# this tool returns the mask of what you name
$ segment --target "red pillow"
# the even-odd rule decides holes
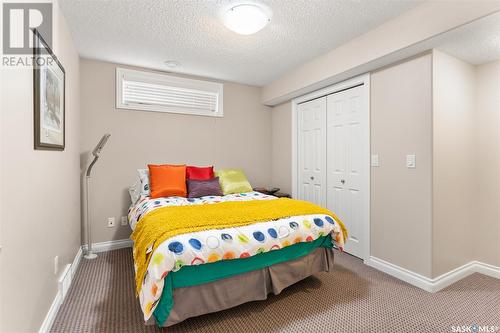
[[[186,165],[148,165],[150,176],[150,180],[151,198],[167,197],[172,196],[177,196],[186,197]]]
[[[186,173],[187,179],[194,180],[209,180],[213,178],[214,177],[213,166],[207,167],[186,166]]]

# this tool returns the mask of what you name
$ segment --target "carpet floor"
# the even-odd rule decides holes
[[[140,308],[134,294],[133,262],[130,249],[122,249],[99,254],[98,259],[92,261],[82,260],[70,290],[54,322],[51,332],[237,332],[447,332],[455,332],[458,326],[490,326],[491,332],[500,332],[500,280],[475,273],[435,294],[428,293],[365,265],[360,260],[345,254],[336,253],[334,269],[330,272],[317,274],[286,289],[279,295],[270,295],[267,300],[247,303],[231,309],[190,319],[167,329],[144,325]]]

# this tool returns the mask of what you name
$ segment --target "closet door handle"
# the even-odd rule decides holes
[[[341,181],[341,184],[345,184],[345,180],[343,178]]]

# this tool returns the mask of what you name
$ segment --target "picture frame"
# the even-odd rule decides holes
[[[33,29],[33,81],[34,103],[34,150],[51,150],[64,151],[66,134],[65,127],[65,70],[49,46],[42,37],[38,30]]]

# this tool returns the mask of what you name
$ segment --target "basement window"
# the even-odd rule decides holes
[[[162,112],[219,117],[223,117],[223,84],[214,82],[184,78],[164,74],[120,68],[116,68],[116,108],[133,110]]]

